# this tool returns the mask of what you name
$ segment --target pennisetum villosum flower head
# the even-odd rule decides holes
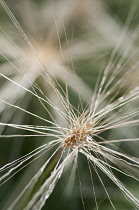
[[[76,45],[80,48],[85,42],[77,36],[74,43],[74,34],[72,31],[72,38],[68,39],[66,26],[72,24],[72,30],[74,24],[81,20],[79,16],[73,15],[74,6],[81,5],[81,7],[77,7],[83,16],[87,14],[82,9],[82,5],[85,1],[77,1],[75,5],[73,1],[55,1],[49,5],[44,1],[42,4],[41,13],[38,13],[37,9],[32,1],[25,1],[27,13],[18,8],[24,19],[23,25],[25,24],[32,36],[26,34],[13,14],[5,2],[6,1],[0,0],[2,7],[10,18],[20,34],[25,40],[25,45],[20,41],[9,36],[1,28],[1,47],[4,43],[8,48],[1,48],[1,54],[7,61],[1,64],[1,78],[7,82],[2,81],[2,87],[0,92],[1,110],[1,119],[0,126],[4,128],[1,132],[2,143],[14,139],[19,142],[22,137],[28,142],[33,141],[35,136],[37,143],[43,138],[43,143],[35,145],[26,152],[11,160],[0,168],[1,175],[0,180],[1,189],[4,189],[4,196],[2,196],[1,205],[2,210],[18,210],[22,209],[26,210],[47,209],[81,209],[85,210],[96,209],[124,209],[129,208],[139,209],[139,196],[135,189],[139,188],[139,161],[136,148],[134,148],[134,154],[130,153],[129,146],[139,141],[138,135],[139,111],[137,105],[139,97],[139,89],[138,85],[133,86],[132,84],[125,88],[125,84],[136,69],[138,65],[138,60],[133,64],[128,56],[130,51],[135,49],[133,44],[131,47],[131,42],[120,44],[124,39],[128,39],[127,32],[134,14],[132,10],[126,25],[122,33],[118,27],[118,34],[121,33],[120,37],[115,36],[115,44],[109,44],[114,48],[107,64],[99,76],[93,91],[76,75],[72,59],[74,54],[73,50]],[[106,10],[103,11],[100,3],[99,9],[102,11],[96,20],[100,33],[104,25],[104,20],[114,23],[112,18],[107,14]],[[41,105],[39,109],[29,109],[25,104],[28,95],[32,97]],[[11,117],[16,110],[27,115],[19,114],[23,119],[28,116],[28,124],[18,122],[16,117]],[[44,82],[48,96],[43,91],[35,79],[42,77],[41,83]],[[41,19],[48,24],[47,30],[42,29],[42,25],[36,25],[37,21]],[[91,52],[92,47],[85,50],[85,54],[77,50],[78,58],[86,57],[86,53]],[[15,185],[11,190],[3,186],[13,181]],[[86,104],[82,99],[86,94],[90,95],[93,92],[90,98]],[[51,8],[60,8],[61,13],[57,16]],[[71,94],[70,89],[74,90],[79,95],[77,99]],[[89,13],[91,22],[94,26],[95,20],[93,15]],[[26,17],[29,13],[34,18],[27,22]],[[107,32],[112,32],[113,28],[106,26]],[[48,113],[48,115],[42,115],[41,109]],[[36,9],[34,14],[30,9],[34,7]],[[121,205],[117,203],[122,196],[122,200]],[[62,85],[59,80],[63,80],[66,84]],[[34,123],[34,119],[38,119],[38,124]],[[13,152],[18,153],[18,146]],[[39,36],[37,27],[41,28]],[[54,21],[55,28],[50,24]],[[67,67],[69,62],[71,69]],[[6,200],[3,199],[7,193]],[[87,68],[84,70],[87,75]],[[106,39],[106,29],[104,35]],[[57,106],[57,101],[61,103]],[[11,109],[5,109],[6,106]],[[35,15],[37,18],[34,22]],[[41,36],[41,40],[37,39]],[[59,116],[58,121],[56,116]]]

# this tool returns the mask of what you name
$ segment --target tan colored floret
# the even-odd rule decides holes
[[[64,146],[65,148],[69,147],[71,148],[77,146],[79,146],[86,142],[87,142],[87,138],[91,133],[92,135],[92,129],[91,131],[92,126],[91,124],[83,125],[85,124],[80,124],[79,126],[79,124],[75,126],[71,129],[71,131],[67,133],[67,139],[66,137]]]

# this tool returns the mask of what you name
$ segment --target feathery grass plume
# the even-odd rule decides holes
[[[3,78],[1,90],[1,98],[8,101],[13,104],[18,103],[21,97],[25,97],[27,93],[27,89],[34,88],[41,92],[36,83],[39,79],[39,84],[44,88],[50,100],[57,104],[57,101],[52,88],[48,91],[52,78],[57,84],[57,80],[67,84],[74,93],[78,95],[80,91],[80,96],[87,102],[92,93],[88,86],[84,82],[82,78],[78,78],[77,73],[75,77],[73,62],[85,59],[92,54],[95,48],[86,36],[90,32],[85,25],[88,15],[87,13],[88,7],[82,0],[75,2],[70,0],[64,1],[43,1],[39,4],[34,1],[29,1],[27,0],[15,6],[15,2],[11,7],[17,17],[22,24],[22,28],[4,1],[1,1],[1,5],[7,14],[7,18],[3,17],[0,30],[0,49],[1,60],[2,60],[0,73]],[[0,112],[7,111],[7,106],[1,103]],[[10,110],[9,119],[7,116],[7,123],[12,114]],[[10,93],[10,89],[14,89],[14,92]],[[24,89],[21,90],[20,86],[24,86]],[[78,82],[78,86],[74,84]],[[46,77],[48,77],[46,83]]]
[[[122,132],[119,132],[119,127],[129,133],[134,126],[138,126],[139,118],[138,120],[139,109],[132,104],[137,104],[139,95],[139,86],[134,87],[130,86],[127,90],[123,89],[125,82],[134,71],[138,63],[133,64],[125,73],[125,63],[130,61],[130,59],[125,62],[124,58],[117,55],[121,46],[120,40],[114,49],[107,65],[99,78],[95,88],[94,93],[87,105],[84,104],[79,95],[79,103],[74,103],[69,91],[70,83],[63,86],[51,76],[49,71],[43,74],[45,69],[43,63],[47,68],[50,64],[46,62],[42,55],[40,58],[38,52],[19,24],[3,0],[0,0],[0,3],[14,22],[19,31],[25,39],[26,43],[34,58],[29,58],[29,64],[36,73],[36,63],[41,67],[46,86],[49,85],[55,94],[56,100],[60,100],[61,106],[57,107],[42,91],[35,81],[28,69],[28,65],[24,66],[21,70],[26,79],[27,85],[23,79],[15,81],[15,78],[10,75],[11,69],[15,71],[20,69],[13,67],[12,58],[8,59],[6,70],[8,74],[0,73],[7,80],[9,85],[15,84],[15,87],[20,88],[19,96],[23,103],[19,103],[11,98],[3,98],[3,93],[0,99],[3,106],[7,105],[13,110],[18,110],[32,117],[39,119],[39,125],[31,124],[19,124],[14,120],[10,122],[6,121],[7,116],[5,112],[4,119],[0,122],[1,127],[11,128],[0,137],[9,140],[15,138],[19,141],[23,137],[29,142],[35,135],[40,142],[42,137],[46,137],[46,142],[27,153],[1,167],[0,171],[1,175],[0,179],[2,188],[12,180],[16,181],[14,190],[7,189],[4,195],[8,194],[5,202],[3,197],[1,203],[1,208],[10,210],[29,209],[41,209],[44,207],[51,209],[60,209],[61,204],[62,208],[71,209],[115,209],[132,208],[139,209],[139,200],[138,195],[134,190],[139,184],[139,161],[135,153],[135,157],[126,151],[126,143],[138,142],[139,138],[125,138]],[[49,118],[42,117],[40,109],[38,114],[24,108],[23,101],[24,91],[38,100],[42,106],[49,115]],[[57,122],[51,111],[53,108],[61,116],[62,126]],[[120,198],[114,199],[117,195],[115,191],[119,193],[122,198],[122,202],[126,198],[123,205],[116,203]],[[24,57],[16,57],[17,61],[20,65],[24,61]],[[78,89],[78,85],[79,78],[76,78],[78,92],[83,90]],[[118,137],[116,140],[113,132],[118,132]],[[116,145],[120,143],[124,143],[125,148]],[[130,190],[131,184],[132,182],[135,186]],[[102,192],[103,191],[107,197],[103,197]],[[13,49],[9,42],[9,49]],[[89,190],[90,197],[88,197],[87,190]],[[25,54],[27,49],[22,49]],[[57,34],[59,38],[60,28]],[[70,53],[73,50],[68,47]],[[52,66],[56,63],[52,60]],[[112,133],[112,139],[108,137]],[[110,186],[114,186],[110,192]],[[62,68],[62,64],[57,66]],[[69,197],[69,202],[65,199]],[[56,84],[60,86],[59,90]],[[118,38],[121,40],[122,35]],[[63,1],[60,5],[64,5]],[[128,22],[126,26],[130,26]],[[17,46],[20,43],[16,42]],[[3,47],[2,50],[7,50]],[[86,183],[88,184],[85,190]],[[50,14],[48,8],[48,15]],[[74,201],[72,204],[71,199]],[[98,187],[101,187],[99,191]]]

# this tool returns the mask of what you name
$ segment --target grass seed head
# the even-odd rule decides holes
[[[68,148],[66,147],[73,148],[78,147],[80,148],[85,145],[86,145],[88,141],[88,138],[91,134],[92,136],[92,130],[93,124],[84,122],[85,123],[78,122],[76,123],[71,128],[68,132],[67,132],[64,144],[64,148]]]

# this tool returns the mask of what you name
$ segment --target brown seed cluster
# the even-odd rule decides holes
[[[72,148],[76,146],[80,146],[87,141],[88,134],[89,136],[92,133],[90,129],[93,126],[89,124],[86,125],[86,126],[82,124],[79,125],[77,125],[71,129],[71,131],[67,133],[67,138],[65,140],[64,144],[64,148],[70,147],[71,148]]]

